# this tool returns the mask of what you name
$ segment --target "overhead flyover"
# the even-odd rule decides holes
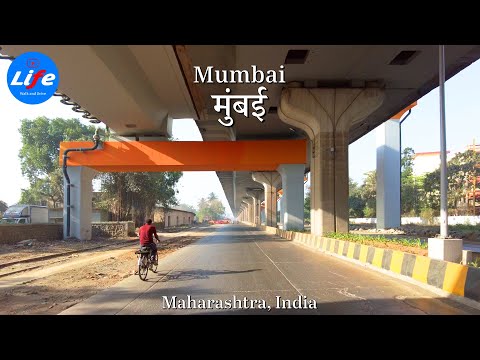
[[[145,142],[141,141],[129,142],[104,142],[100,150],[85,152],[74,152],[69,154],[68,166],[85,166],[102,172],[150,172],[173,171],[275,171],[282,163],[295,164],[304,164],[306,160],[306,140],[264,140],[266,141],[204,142]],[[65,150],[73,148],[89,148],[91,142],[60,142],[60,154],[63,154]],[[63,158],[60,156],[60,165],[63,165]]]
[[[200,99],[194,102],[200,115],[196,121],[204,140],[290,139],[307,138],[307,134],[299,127],[290,125],[281,120],[278,112],[282,90],[286,84],[267,84],[269,98],[265,103],[266,114],[264,123],[253,117],[247,118],[232,112],[235,122],[231,132],[226,132],[218,122],[219,114],[213,110],[214,102],[210,95],[224,94],[226,84],[199,84],[193,82],[192,66],[199,66],[203,69],[210,65],[219,70],[248,69],[253,65],[262,70],[277,69],[283,63],[285,67],[285,78],[287,86],[311,89],[317,88],[324,89],[381,89],[385,95],[382,104],[369,115],[350,125],[347,141],[351,143],[358,139],[410,105],[433,89],[438,86],[438,48],[433,45],[278,45],[270,46],[258,45],[189,45],[175,47],[186,79],[193,99]],[[446,78],[450,78],[480,57],[480,46],[468,45],[446,45]],[[239,210],[240,204],[233,204],[230,200],[235,192],[236,198],[242,198],[248,188],[259,187],[248,172],[235,172],[236,186],[232,186],[232,175],[221,173],[220,180],[233,210]],[[234,94],[255,94],[258,86],[254,84],[228,84]],[[305,169],[310,171],[310,158]]]
[[[317,220],[311,225],[314,232],[342,230],[345,226],[345,181],[348,177],[348,145],[395,115],[438,86],[438,54],[436,45],[276,45],[272,46],[252,45],[115,45],[49,46],[39,45],[4,45],[1,53],[16,56],[28,51],[40,51],[55,60],[60,74],[59,92],[64,93],[103,122],[125,140],[138,141],[166,139],[169,135],[171,119],[191,118],[195,120],[204,141],[290,140],[308,139],[308,154],[304,171],[313,170],[312,215]],[[253,65],[263,71],[279,69],[284,64],[285,84],[266,84],[268,98],[264,105],[266,112],[263,123],[254,117],[232,112],[233,127],[224,127],[217,120],[223,116],[214,111],[214,101],[211,96],[225,94],[226,84],[195,83],[193,65],[204,69],[210,65],[219,70],[249,70]],[[239,213],[246,193],[262,186],[252,178],[252,170],[216,170],[234,215]],[[447,45],[446,50],[446,79],[450,78],[480,57],[480,45]],[[258,84],[237,83],[228,85],[234,94],[257,94]],[[334,148],[336,160],[311,156],[321,151]]]

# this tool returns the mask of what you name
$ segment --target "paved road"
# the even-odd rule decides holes
[[[217,231],[186,247],[160,260],[157,274],[149,273],[147,282],[143,282],[136,276],[132,276],[85,301],[66,310],[61,314],[427,314],[476,314],[480,312],[448,299],[440,298],[432,292],[366,268],[301,246],[247,226],[237,225],[222,225]]]

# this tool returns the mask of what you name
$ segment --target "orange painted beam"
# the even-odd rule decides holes
[[[391,119],[393,119],[400,120],[404,113],[405,113],[409,110],[416,106],[417,104],[416,100],[415,102],[410,105],[392,117]]]
[[[170,142],[166,141],[158,142],[139,141],[125,142],[102,142],[102,149],[85,152],[69,152],[68,166],[87,166],[99,171],[108,172],[150,172],[173,171],[274,171],[281,164],[305,164],[307,159],[307,145],[306,140],[267,140],[263,141],[248,141]],[[60,165],[63,165],[62,157],[64,150],[70,148],[91,147],[93,142],[60,142]]]

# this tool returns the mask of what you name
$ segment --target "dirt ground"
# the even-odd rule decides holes
[[[366,245],[393,250],[395,250],[418,255],[427,256],[428,254],[428,249],[424,249],[419,247],[407,246],[399,244],[393,243],[385,243],[373,240],[372,241],[366,240],[362,244]],[[397,238],[399,237],[398,235]]]
[[[4,246],[0,247],[0,265],[7,260],[17,259],[81,249],[86,249],[87,251],[68,256],[42,261],[40,267],[9,276],[4,274],[7,268],[3,269],[4,275],[0,279],[0,314],[57,314],[71,306],[88,298],[102,290],[133,274],[136,267],[137,258],[134,252],[138,247],[138,240],[134,238],[118,240],[107,239],[94,241],[84,244],[58,241],[35,244],[29,248],[24,247]],[[207,235],[212,229],[182,229],[179,231],[166,234],[159,234],[162,242],[158,246],[159,259]],[[32,268],[38,265],[36,261],[20,265]],[[110,245],[101,249],[87,250],[93,246]],[[35,275],[48,273],[49,267],[52,273],[46,276]],[[75,262],[79,262],[78,267]]]

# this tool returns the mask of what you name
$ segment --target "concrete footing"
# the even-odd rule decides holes
[[[428,238],[428,256],[433,259],[448,261],[456,263],[460,263],[462,261],[463,243],[463,239],[453,239],[445,238],[447,239],[437,238]]]

